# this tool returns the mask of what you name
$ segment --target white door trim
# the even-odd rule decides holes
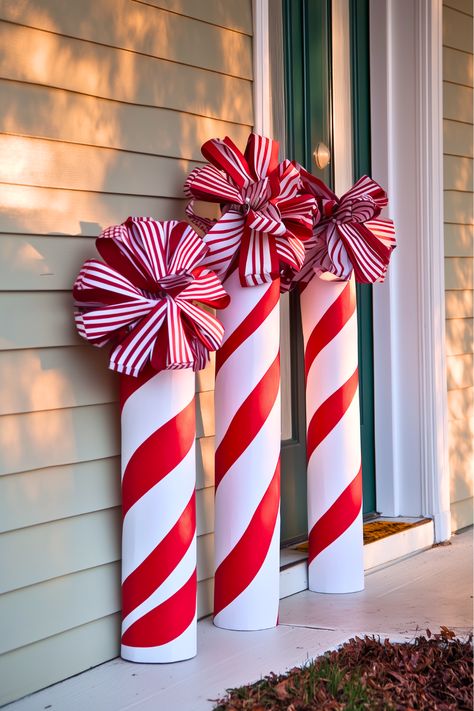
[[[442,0],[371,0],[371,58],[372,170],[374,178],[387,188],[390,198],[389,213],[395,222],[398,243],[386,285],[374,286],[374,335],[375,423],[377,506],[383,514],[391,516],[422,514],[434,518],[436,541],[446,540],[450,535],[449,472],[447,449],[447,408],[444,315],[442,124]]]
[[[270,75],[269,38],[269,13],[268,0],[253,0],[253,92],[254,114],[254,132],[272,137]]]

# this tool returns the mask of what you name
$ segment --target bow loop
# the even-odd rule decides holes
[[[204,239],[210,251],[202,263],[216,271],[225,278],[238,263],[240,281],[243,287],[266,283],[279,277],[282,265],[291,264],[296,269],[302,262],[300,255],[304,252],[302,241],[310,237],[314,214],[317,209],[315,198],[303,191],[298,167],[289,161],[278,162],[278,143],[266,137],[251,134],[243,155],[229,138],[208,140],[202,147],[202,153],[212,165],[196,168],[186,182],[185,193],[191,199],[186,212],[194,223],[206,233]],[[221,203],[221,217],[213,222],[195,214],[194,199]]]
[[[158,222],[148,218],[129,218],[123,225],[105,230],[97,240],[98,250],[106,261],[88,260],[84,265],[75,283],[73,291],[77,308],[75,316],[77,328],[81,336],[98,346],[109,344],[114,346],[110,360],[110,368],[121,373],[137,376],[148,361],[154,369],[203,368],[209,357],[209,351],[218,349],[223,337],[223,329],[215,317],[198,306],[195,300],[218,309],[226,306],[229,298],[215,274],[199,267],[209,248],[187,223],[175,221]]]
[[[315,218],[312,237],[305,243],[306,251],[304,264],[300,271],[292,274],[287,272],[285,276],[285,285],[288,289],[292,283],[298,282],[304,285],[316,274],[321,279],[345,281],[350,278],[353,271],[358,282],[371,283],[382,281],[385,277],[392,252],[396,245],[392,220],[379,220],[380,211],[388,202],[387,195],[380,185],[367,176],[363,176],[340,199],[318,179],[301,169],[302,181],[306,188],[312,192],[318,203],[319,213]]]

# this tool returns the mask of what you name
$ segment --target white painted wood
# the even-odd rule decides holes
[[[434,517],[436,540],[449,538],[449,472],[447,450],[444,319],[443,228],[442,192],[441,27],[442,6],[440,0],[408,0],[402,3],[391,0],[371,2],[371,83],[373,176],[387,188],[391,200],[389,212],[397,227],[398,247],[393,259],[387,284],[374,287],[374,335],[377,485],[379,510],[386,515],[425,515]],[[407,172],[405,162],[396,158],[401,155],[410,157],[412,169]],[[413,417],[405,418],[409,410]]]
[[[0,77],[70,90],[94,96],[149,106],[158,106],[237,123],[252,124],[252,82],[247,80],[130,52],[4,22],[0,22],[0,44],[6,48],[0,64]]]
[[[472,608],[470,598],[472,575],[472,540],[470,534],[453,537],[453,546],[435,548],[368,575],[366,591],[353,595],[324,595],[307,592],[289,597],[280,605],[280,625],[272,630],[245,634],[219,630],[208,619],[198,625],[198,656],[190,662],[165,666],[153,665],[142,666],[130,665],[118,659],[20,701],[11,707],[11,711],[38,711],[50,705],[56,711],[82,711],[85,707],[102,711],[122,711],[133,708],[147,711],[179,707],[183,711],[210,711],[214,704],[210,700],[222,695],[225,689],[251,682],[271,672],[280,673],[338,645],[355,634],[375,633],[393,640],[408,641],[428,627],[434,632],[443,624],[447,624],[461,634],[472,625]],[[439,586],[440,579],[447,583]]]
[[[386,565],[405,557],[429,548],[433,545],[434,539],[434,530],[433,521],[419,525],[371,543],[364,545],[364,568],[366,572],[381,565]]]
[[[349,0],[333,0],[332,5],[332,80],[333,102],[333,147],[334,155],[331,160],[334,166],[335,193],[339,195],[343,194],[354,184],[353,164],[352,160],[353,154],[352,136],[353,130],[351,92],[351,68],[349,22]]]
[[[270,93],[270,68],[269,45],[269,21],[268,17],[269,9],[268,0],[252,0],[254,35],[253,50],[254,64],[253,73],[254,131],[266,136],[272,136]]]

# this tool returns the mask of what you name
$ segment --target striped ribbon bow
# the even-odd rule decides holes
[[[311,238],[314,212],[317,208],[315,198],[303,190],[298,168],[288,160],[278,163],[278,142],[251,133],[243,155],[229,138],[208,140],[202,147],[202,153],[209,163],[192,171],[185,183],[184,192],[191,199],[186,211],[191,220],[206,233],[204,239],[210,250],[203,264],[225,278],[238,261],[241,286],[252,286],[270,282],[279,277],[282,264],[298,271],[304,263],[304,240]],[[215,221],[201,217],[195,211],[195,199],[221,204],[221,217]]]
[[[219,347],[223,338],[223,328],[216,318],[198,306],[195,301],[216,308],[224,308],[230,301],[216,274],[198,267],[209,250],[202,239],[187,223],[178,221],[158,222],[148,218],[130,218],[121,225],[105,229],[95,243],[104,263],[94,258],[85,262],[76,280],[73,291],[77,308],[75,320],[80,335],[97,346],[113,345],[109,366],[113,370],[136,377],[148,361],[155,370],[191,368],[198,370],[206,365],[211,351]]]
[[[379,218],[382,208],[388,204],[387,194],[376,182],[367,176],[361,177],[352,188],[339,198],[321,181],[300,167],[302,181],[305,189],[316,197],[320,211],[318,218],[314,225],[312,238],[305,243],[306,253],[304,265],[299,272],[286,277],[286,282],[307,283],[313,276],[315,272],[321,279],[343,281],[349,280],[353,270],[357,281],[364,284],[384,281],[392,251],[396,245],[393,220]]]

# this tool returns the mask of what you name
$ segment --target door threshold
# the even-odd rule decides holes
[[[403,517],[391,518],[383,516],[364,524],[365,540],[370,542],[364,542],[364,569],[366,573],[371,573],[431,547],[434,542],[434,527],[432,519]],[[307,543],[281,549],[280,582],[280,599],[308,589],[307,552]],[[380,530],[376,532],[373,530],[376,526]]]

